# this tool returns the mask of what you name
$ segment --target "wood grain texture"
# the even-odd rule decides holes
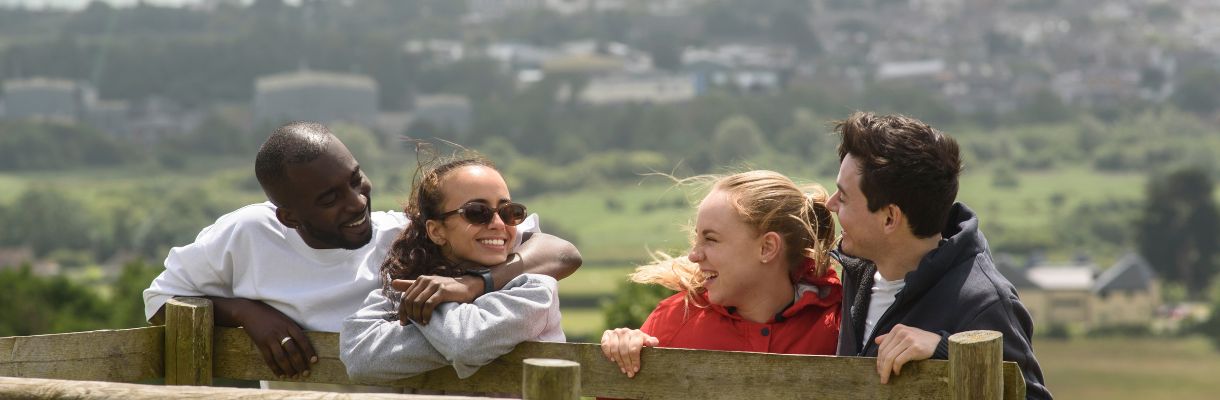
[[[49,399],[101,400],[204,399],[251,399],[268,400],[273,399],[332,400],[354,399],[393,400],[473,400],[479,398],[445,396],[367,393],[350,394],[321,392],[248,389],[189,386],[164,386],[84,381],[35,379],[23,378],[0,378],[0,398],[6,399],[51,400]]]
[[[897,399],[948,398],[951,394],[948,360],[922,360],[905,366],[901,376],[892,377],[890,384],[880,385],[873,358],[790,355],[696,350],[646,348],[642,354],[643,370],[633,379],[627,379],[613,363],[604,359],[598,344],[525,342],[463,381],[448,367],[394,382],[396,386],[432,391],[522,394],[523,361],[528,358],[548,358],[574,361],[581,364],[581,393],[586,396],[659,399],[698,398],[782,398],[809,397],[845,399]],[[137,329],[96,331],[66,334],[0,338],[0,376],[132,382],[164,375],[166,327],[157,326]],[[263,362],[260,354],[242,328],[213,328],[211,368],[213,377],[254,380],[277,380]],[[338,357],[338,333],[307,332],[321,360],[311,370],[311,376],[297,381],[351,384]],[[1003,362],[1003,399],[1024,399],[1025,385],[1016,363]],[[191,391],[173,391],[174,397],[189,396]]]
[[[213,341],[214,321],[211,301],[201,298],[173,298],[166,302],[165,359],[165,384],[170,385],[190,385],[205,386],[212,384]]]
[[[522,395],[523,400],[580,400],[581,390],[580,364],[569,360],[531,358],[523,360]]]
[[[7,337],[0,338],[0,376],[15,377],[88,380],[118,382],[134,382],[163,376],[164,338],[164,328],[160,326],[132,329],[108,330],[46,335]]]
[[[1003,360],[1002,336],[999,332],[977,330],[957,333],[949,336],[949,356],[951,391],[953,399],[966,400],[1000,400],[1004,394],[1004,386],[1002,366]]]
[[[450,367],[397,381],[392,385],[419,389],[482,393],[522,393],[523,360],[527,358],[549,358],[575,361],[581,364],[582,395],[625,398],[674,399],[701,398],[788,398],[815,395],[820,398],[857,399],[902,399],[945,398],[949,396],[948,361],[930,360],[914,362],[904,367],[901,376],[892,377],[890,384],[880,385],[873,358],[789,355],[678,349],[646,348],[642,354],[643,369],[635,378],[629,379],[603,357],[599,346],[594,344],[525,342],[517,346],[515,350],[485,366],[469,379],[460,380]],[[214,377],[254,380],[277,380],[266,366],[246,334],[241,329],[217,327],[216,333]],[[311,370],[311,376],[297,381],[346,384],[350,382],[338,357],[338,333],[308,332],[309,337],[321,360]],[[1020,377],[1016,363],[1005,362],[1003,369],[1014,371],[1007,377]],[[1004,397],[1016,400],[1024,397]]]

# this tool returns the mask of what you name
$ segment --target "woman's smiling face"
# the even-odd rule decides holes
[[[723,306],[738,306],[749,298],[759,278],[761,243],[761,236],[747,223],[736,209],[729,194],[722,190],[715,190],[701,201],[697,214],[695,230],[696,237],[688,258],[699,265],[700,270],[707,278],[704,284],[711,302]]]
[[[459,214],[454,214],[438,221],[427,221],[429,237],[441,247],[446,258],[456,261],[468,261],[487,266],[497,265],[506,261],[517,233],[516,226],[509,226],[497,215],[493,215],[491,221],[485,224],[472,224]],[[439,185],[443,200],[440,208],[443,213],[458,209],[465,204],[473,202],[482,203],[493,208],[511,201],[507,186],[501,175],[494,168],[478,165],[473,165],[456,169],[446,174]]]

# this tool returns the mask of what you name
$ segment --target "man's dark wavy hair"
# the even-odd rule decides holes
[[[955,140],[919,120],[901,115],[877,115],[867,112],[855,112],[845,120],[836,122],[835,131],[843,137],[837,151],[841,160],[850,154],[858,161],[861,174],[861,188],[871,212],[889,204],[897,205],[907,217],[913,234],[918,237],[925,238],[942,232],[947,222],[949,212],[955,200],[959,185],[958,179],[962,168],[958,145]]]

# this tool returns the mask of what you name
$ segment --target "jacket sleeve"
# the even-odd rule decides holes
[[[1003,336],[1003,360],[1016,362],[1021,369],[1026,383],[1026,396],[1030,399],[1052,399],[1051,395],[1045,386],[1042,372],[1033,352],[1031,339],[1033,328],[1032,319],[1029,313],[1015,297],[1010,297],[1002,301],[997,301],[983,309],[979,314],[966,325],[964,330],[992,330],[1000,332]],[[942,334],[942,343],[945,347],[945,355],[947,358],[947,334]]]
[[[445,303],[438,307],[429,324],[418,328],[427,341],[442,355],[446,363],[452,365],[459,377],[464,378],[474,374],[478,368],[511,351],[518,343],[530,340],[563,341],[556,280],[546,275],[524,274],[509,282],[502,290],[481,296],[472,303]]]
[[[369,383],[385,383],[409,377],[448,365],[446,359],[428,342],[416,324],[403,326],[398,323],[396,308],[379,288],[369,294],[360,310],[344,321],[340,335],[340,358],[346,367],[349,378],[356,382]]]

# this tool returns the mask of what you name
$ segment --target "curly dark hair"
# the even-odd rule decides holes
[[[467,151],[461,154],[445,158],[434,157],[419,157],[420,161],[413,181],[411,193],[404,211],[410,222],[391,244],[387,258],[382,264],[380,272],[384,292],[390,299],[397,299],[402,295],[390,287],[391,281],[397,279],[415,279],[423,275],[433,275],[453,277],[460,276],[464,271],[463,267],[444,257],[441,246],[431,241],[427,234],[426,221],[435,219],[445,211],[440,209],[444,201],[440,188],[442,181],[448,173],[467,166],[482,166],[495,169],[494,163],[472,151]]]

